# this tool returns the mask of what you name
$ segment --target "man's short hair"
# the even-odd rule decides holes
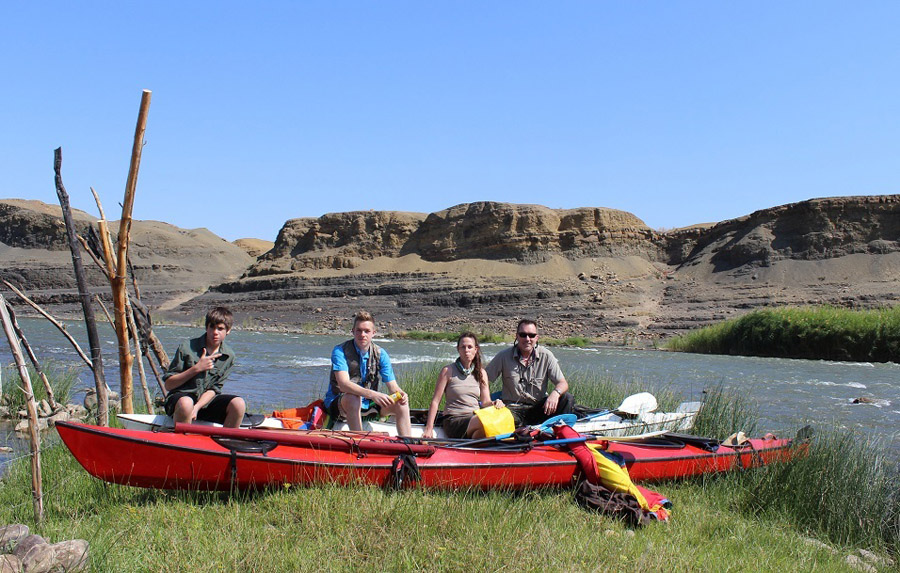
[[[537,325],[535,321],[530,319],[525,318],[527,319],[521,319],[518,323],[516,328],[516,332],[518,333],[522,326],[525,325],[530,325],[535,327],[535,330],[537,330]]]
[[[356,325],[360,322],[366,322],[366,321],[374,323],[374,318],[370,312],[363,310],[361,310],[354,315],[353,328],[355,329]]]
[[[207,314],[205,320],[205,324],[206,328],[220,324],[225,324],[226,330],[230,331],[233,325],[233,314],[228,308],[220,306],[210,309]]]

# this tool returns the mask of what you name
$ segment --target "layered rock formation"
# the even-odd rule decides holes
[[[738,219],[663,233],[652,230],[631,213],[601,208],[555,210],[541,206],[482,202],[460,205],[431,214],[371,211],[328,214],[318,218],[292,219],[285,224],[271,249],[256,260],[208,231],[185,231],[160,223],[135,224],[133,254],[142,284],[167,285],[182,293],[183,305],[170,304],[172,318],[193,319],[212,304],[227,304],[260,324],[291,328],[304,327],[323,331],[346,330],[346,320],[357,308],[370,308],[388,328],[446,330],[473,324],[504,332],[521,316],[537,317],[550,335],[579,333],[614,340],[639,336],[654,337],[719,320],[765,305],[821,303],[866,307],[900,303],[900,195],[818,199],[762,210]],[[32,208],[33,216],[10,215],[21,203],[6,201],[5,234],[0,254],[31,252],[58,253],[54,279],[24,275],[23,265],[3,265],[2,275],[16,274],[33,285],[67,285],[68,255],[49,207]],[[187,285],[214,286],[202,296],[187,295]],[[222,282],[225,275],[244,272],[240,279]],[[93,218],[81,213],[78,219],[88,225]]]
[[[134,220],[131,229],[129,255],[144,295],[151,304],[160,305],[171,299],[183,296],[185,292],[201,292],[210,285],[238,276],[255,260],[242,249],[204,229],[184,230],[162,222]],[[65,227],[59,207],[36,201],[0,200],[0,277],[27,288],[39,303],[60,304],[75,304],[75,281]],[[89,284],[108,294],[109,283],[88,256],[83,258]],[[73,210],[73,216],[80,235],[87,238],[91,227],[95,227],[97,219],[81,211]],[[114,242],[118,228],[117,222],[110,222]]]

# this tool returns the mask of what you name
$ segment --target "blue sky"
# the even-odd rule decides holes
[[[109,217],[118,219],[142,88],[153,92],[134,213],[136,219],[162,220],[186,228],[205,227],[226,238],[254,237],[273,240],[286,219],[350,210],[436,211],[461,203],[484,200],[540,204],[555,208],[594,206],[628,210],[656,229],[734,218],[760,209],[815,197],[900,193],[900,2],[680,2],[669,0],[632,2],[164,2],[5,2],[0,10],[0,196],[57,202],[53,181],[53,149],[63,147],[63,178],[74,206],[97,215],[89,187],[97,188]]]

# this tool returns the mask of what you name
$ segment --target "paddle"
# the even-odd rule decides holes
[[[528,431],[544,431],[558,424],[572,425],[576,422],[577,418],[574,414],[561,414],[549,418],[540,424],[527,427]],[[502,440],[513,436],[515,432],[503,434],[490,437],[462,443],[454,444],[455,447],[465,447],[483,444]]]
[[[629,414],[636,415],[645,412],[651,412],[657,408],[658,404],[656,398],[651,394],[647,392],[640,392],[626,397],[618,407],[614,409],[610,409],[588,415],[577,420],[579,422],[585,422],[617,411]]]
[[[527,442],[519,444],[514,444],[504,445],[491,449],[491,451],[500,450],[532,448],[538,446],[560,445],[574,443],[584,442],[589,439],[586,435],[574,438],[567,438],[533,442]]]

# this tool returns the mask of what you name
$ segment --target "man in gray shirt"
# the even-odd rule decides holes
[[[572,412],[574,401],[568,391],[568,384],[554,355],[546,348],[538,346],[537,325],[533,320],[523,319],[517,325],[515,345],[502,351],[493,358],[486,368],[488,380],[492,381],[502,374],[502,400],[511,410],[517,426],[538,424],[553,416]],[[548,382],[552,382],[554,386],[548,394]]]

